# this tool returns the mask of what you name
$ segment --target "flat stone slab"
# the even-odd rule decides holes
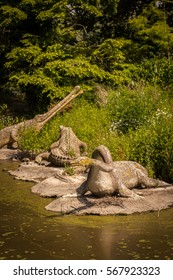
[[[37,194],[43,197],[60,197],[68,193],[75,192],[76,189],[86,180],[86,176],[82,175],[71,176],[67,176],[67,177],[60,174],[61,175],[57,174],[56,175],[49,178],[37,184],[31,188],[31,191],[36,194]]]
[[[158,211],[169,208],[173,206],[173,187],[166,187],[168,188],[153,189],[137,190],[133,190],[142,197],[136,199],[130,198],[126,198],[118,197],[114,196],[101,198],[97,198],[91,195],[87,195],[82,197],[72,198],[63,198],[61,197],[53,201],[45,207],[47,210],[62,213],[60,214],[87,215],[126,215],[136,213],[140,213],[150,211]]]
[[[28,164],[27,163],[23,163],[19,166],[17,170],[13,171],[14,170],[9,170],[8,172],[17,179],[23,180],[26,181],[36,182],[37,183],[53,176],[58,172],[57,168],[53,167],[48,167],[36,164],[37,163],[32,162]]]
[[[17,155],[19,151],[19,150],[12,149],[2,148],[0,150],[0,160],[4,160],[11,159]]]

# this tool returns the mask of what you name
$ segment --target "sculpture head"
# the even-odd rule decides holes
[[[110,172],[114,170],[113,162],[109,149],[105,146],[101,145],[95,149],[92,155],[92,158],[85,157],[81,157],[72,161],[72,165],[75,166],[96,167],[101,170],[105,172]]]
[[[113,162],[111,154],[109,150],[106,146],[102,145],[101,145],[97,147],[94,151],[92,155],[92,158],[95,159],[99,160],[106,163],[112,164]]]
[[[62,125],[60,125],[60,131],[61,137],[65,135],[69,136],[68,137],[72,135],[75,135],[71,127],[67,127]]]
[[[62,125],[60,125],[60,132],[61,134],[66,131],[69,131],[70,127],[66,127]]]

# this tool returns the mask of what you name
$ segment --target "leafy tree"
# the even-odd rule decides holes
[[[152,1],[152,3],[146,6],[138,16],[130,18],[128,22],[129,24],[129,30],[131,35],[130,37],[136,45],[136,51],[135,58],[141,59],[146,58],[152,58],[156,56],[161,57],[166,56],[164,57],[170,58],[170,54],[172,53],[173,47],[173,39],[172,28],[168,25],[167,20],[168,15],[165,10],[161,7],[156,5],[155,1]]]
[[[142,60],[166,58],[170,65],[172,60],[171,55],[173,46],[172,23],[172,15],[169,9],[171,5],[168,0],[158,2],[164,5],[156,5],[158,1],[139,1],[115,0],[104,1],[100,0],[67,0],[63,1],[49,0],[22,0],[20,1],[1,1],[0,6],[1,17],[0,22],[0,50],[1,54],[0,73],[2,78],[0,86],[2,97],[10,93],[26,98],[30,109],[37,111],[43,111],[53,101],[62,98],[75,84],[80,84],[89,91],[92,91],[93,85],[103,83],[115,87],[119,84],[128,84],[133,79],[145,78],[143,74],[141,65],[145,65],[146,80],[150,70]],[[155,82],[162,83],[162,77],[166,77],[166,73],[154,78]],[[171,70],[168,75],[171,76]],[[165,71],[166,67],[161,71]]]
[[[56,98],[61,98],[75,85],[79,83],[84,83],[87,87],[94,82],[105,82],[113,84],[117,83],[116,78],[108,72],[91,63],[90,56],[90,44],[96,40],[98,30],[94,27],[100,22],[105,22],[105,16],[107,16],[107,11],[116,13],[116,8],[118,1],[110,1],[106,4],[102,1],[88,1],[84,3],[81,1],[47,1],[23,0],[16,3],[11,2],[7,5],[1,5],[1,9],[3,16],[1,20],[0,27],[5,30],[10,27],[11,33],[15,28],[16,32],[13,37],[9,37],[9,48],[4,49],[4,59],[2,67],[6,75],[6,79],[3,85],[5,91],[10,89],[12,93],[25,93],[30,106],[38,111],[43,109],[52,100]],[[102,29],[101,29],[98,37],[100,41]]]

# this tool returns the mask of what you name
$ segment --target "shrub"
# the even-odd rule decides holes
[[[172,153],[173,137],[172,133],[173,129],[173,115],[165,111],[157,110],[155,115],[151,120],[149,126],[143,126],[135,131],[130,131],[127,136],[127,141],[129,141],[129,157],[128,159],[136,161],[147,167],[150,174],[151,175],[169,182],[173,181],[173,155]]]
[[[7,104],[3,104],[1,105],[0,106],[0,129],[2,129],[7,126],[12,125],[19,122],[19,118],[17,116],[13,116],[9,115],[8,107]]]
[[[135,88],[121,87],[117,90],[110,93],[107,108],[109,111],[112,122],[112,130],[118,130],[123,133],[127,133],[130,130],[135,130],[139,128],[143,125],[147,124],[154,111],[156,110],[161,97],[160,91],[156,88],[152,87],[147,88],[141,85],[140,85]]]
[[[156,85],[156,84],[161,86],[162,88],[166,86],[171,85],[173,80],[173,66],[172,59],[162,58],[154,58],[149,60],[145,58],[137,68],[137,71],[134,71],[134,76],[141,80],[141,79],[148,82],[148,83]]]

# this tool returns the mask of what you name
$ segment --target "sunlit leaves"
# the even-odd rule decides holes
[[[131,36],[138,44],[138,48],[137,55],[141,56],[141,58],[148,56],[150,58],[156,56],[156,55],[161,56],[165,56],[168,58],[172,52],[173,46],[173,39],[172,28],[168,25],[167,20],[167,14],[164,9],[160,9],[156,7],[154,2],[147,6],[143,10],[141,14],[136,17],[131,18],[128,22],[129,26],[129,30],[131,31]]]
[[[1,16],[0,24],[0,28],[6,28],[4,29],[10,28],[14,26],[20,22],[27,19],[27,14],[21,10],[15,7],[12,7],[8,5],[5,5],[0,8]]]
[[[91,90],[93,86],[97,83],[115,87],[119,84],[128,84],[134,81],[141,79],[161,84],[163,76],[164,84],[172,79],[166,79],[166,75],[171,76],[172,70],[168,72],[165,67],[160,68],[156,67],[159,72],[154,71],[150,73],[152,65],[145,63],[148,59],[168,58],[170,66],[173,47],[173,42],[172,27],[168,25],[167,19],[168,13],[166,8],[156,6],[154,1],[148,1],[145,4],[140,1],[132,1],[129,8],[125,5],[123,1],[115,0],[106,1],[100,0],[89,0],[85,1],[79,0],[62,0],[58,1],[54,0],[24,0],[13,2],[13,5],[0,5],[2,15],[0,21],[1,41],[0,50],[3,54],[3,58],[0,63],[3,80],[2,87],[5,94],[11,90],[20,94],[30,95],[31,89],[34,93],[34,96],[39,96],[39,102],[41,102],[41,96],[46,95],[50,101],[65,94],[67,90],[71,89],[74,85],[79,84],[86,88]]]

